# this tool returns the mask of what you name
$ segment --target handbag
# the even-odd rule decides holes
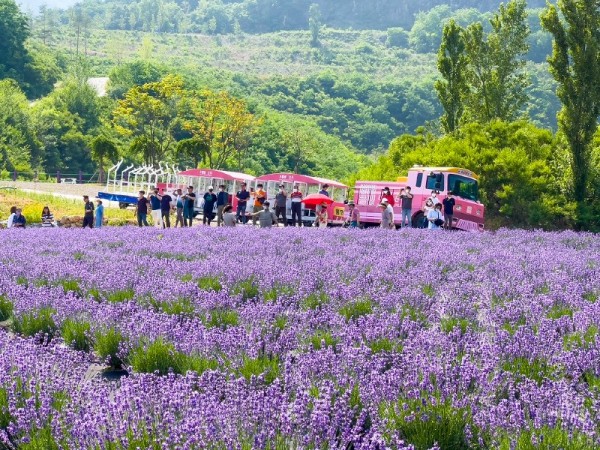
[[[438,218],[434,220],[433,224],[434,223],[437,227],[438,225],[438,227],[443,225],[444,223],[444,222],[439,216],[439,212],[438,214]]]

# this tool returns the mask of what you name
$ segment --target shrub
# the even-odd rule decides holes
[[[197,284],[199,289],[207,291],[213,291],[218,292],[222,290],[222,285],[218,277],[207,276],[206,277],[202,277],[197,280]]]
[[[339,340],[333,336],[331,332],[322,330],[317,330],[310,338],[309,340],[312,346],[316,350],[320,350],[326,347],[335,347]]]
[[[269,289],[263,292],[263,300],[266,302],[276,302],[280,298],[284,296],[290,296],[294,294],[296,290],[293,286],[286,285],[277,283]]]
[[[440,321],[440,326],[441,330],[445,333],[451,333],[457,326],[461,329],[461,334],[465,334],[468,328],[470,323],[467,319],[463,318],[450,317],[448,318],[442,318]]]
[[[224,329],[231,326],[237,326],[239,322],[239,314],[237,311],[229,309],[220,309],[215,309],[210,312],[208,320],[204,320],[206,328],[222,328]]]
[[[14,306],[13,303],[4,296],[0,295],[0,321],[4,321],[8,320],[11,316],[13,311]]]
[[[247,279],[238,281],[234,284],[231,291],[233,295],[241,295],[244,301],[252,299],[258,297],[260,291],[256,282],[255,278],[252,276]]]
[[[125,340],[121,333],[113,327],[106,330],[96,332],[94,338],[94,349],[99,356],[103,359],[106,360],[111,367],[117,368],[121,367],[123,362],[120,357],[120,346]]]
[[[106,298],[108,302],[113,303],[118,303],[127,301],[133,299],[135,295],[135,292],[133,288],[128,288],[126,289],[114,291],[108,294]]]
[[[34,336],[40,333],[46,334],[51,339],[57,330],[57,327],[52,316],[57,312],[52,307],[46,307],[20,314],[13,317],[12,328],[17,333],[26,336]]]
[[[367,342],[367,347],[369,347],[373,354],[384,353],[390,353],[394,351],[401,351],[403,346],[399,343],[392,340],[388,338],[380,338],[375,340]]]
[[[251,358],[244,356],[242,364],[239,370],[240,374],[247,380],[250,380],[252,376],[264,375],[265,384],[270,384],[280,376],[280,369],[279,358],[276,356],[268,356],[262,355],[257,358]]]
[[[81,289],[79,285],[79,281],[74,279],[68,278],[66,279],[61,279],[57,280],[54,284],[55,284],[62,287],[65,294],[71,292],[75,293],[77,295],[81,295]]]
[[[163,313],[171,315],[178,315],[193,316],[195,313],[195,307],[189,299],[184,298],[180,298],[173,301],[165,301],[158,304],[158,307]]]
[[[386,47],[392,47],[407,48],[409,44],[409,35],[407,31],[402,28],[398,27],[399,28],[388,28],[387,31]]]
[[[184,373],[185,367],[185,362],[182,354],[176,351],[173,344],[165,341],[161,337],[148,344],[141,343],[130,352],[129,361],[134,370],[141,373],[156,373],[164,375],[172,371],[179,374]]]
[[[64,342],[76,350],[86,351],[86,352],[90,350],[91,339],[90,332],[90,323],[86,321],[79,321],[72,319],[66,319],[61,326],[61,332]]]
[[[302,309],[308,310],[312,310],[317,309],[321,307],[330,301],[329,296],[325,292],[321,291],[317,291],[310,294],[302,300],[300,305]]]
[[[338,312],[347,320],[345,321],[355,320],[362,316],[367,315],[371,313],[373,309],[372,302],[370,299],[363,299],[348,304],[341,308]]]

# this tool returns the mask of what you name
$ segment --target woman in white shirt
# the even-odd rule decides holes
[[[440,229],[443,224],[444,219],[441,211],[442,209],[442,204],[438,202],[432,210],[430,210],[427,216],[428,222],[428,229]]]
[[[16,206],[12,206],[10,210],[10,215],[7,221],[7,228],[12,228],[13,224],[13,221],[16,214],[17,207]]]

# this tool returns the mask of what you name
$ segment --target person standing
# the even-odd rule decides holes
[[[214,212],[215,205],[217,201],[217,195],[214,194],[214,190],[213,186],[209,186],[208,190],[203,197],[204,201],[203,210],[203,225],[207,225],[210,226],[210,224],[214,218],[215,215]]]
[[[244,224],[248,223],[247,222],[246,209],[248,200],[250,197],[250,193],[246,189],[247,186],[246,183],[241,183],[241,190],[236,193],[236,198],[238,202],[237,206],[236,213],[237,220],[242,222]]]
[[[224,215],[224,209],[229,203],[229,194],[225,190],[225,185],[219,185],[219,192],[217,195],[217,226],[219,227],[223,223]]]
[[[381,227],[381,228],[386,229],[393,229],[394,225],[393,212],[390,212],[389,206],[386,202],[382,201],[380,205],[379,205],[382,210]]]
[[[263,188],[263,184],[258,183],[256,191],[252,193],[254,200],[253,206],[252,223],[255,227],[259,218],[257,213],[261,212],[264,208],[263,207],[264,203],[267,199],[267,195]]]
[[[42,226],[43,228],[47,228],[54,227],[54,219],[53,215],[50,211],[48,206],[45,206],[43,209],[41,218],[42,222]]]
[[[277,218],[274,212],[270,208],[270,202],[266,201],[263,204],[263,209],[260,211],[252,214],[254,218],[257,215],[260,228],[270,228],[277,223]]]
[[[354,201],[349,201],[348,203],[348,207],[349,209],[347,223],[350,229],[351,228],[358,228],[360,223],[360,212],[358,208],[356,208]]]
[[[100,229],[103,225],[104,215],[104,207],[102,201],[103,200],[97,199],[96,202],[96,208],[95,227]]]
[[[328,190],[329,186],[328,184],[324,184],[319,192],[319,194],[323,195],[327,197],[330,197]]]
[[[10,209],[10,214],[7,221],[7,228],[13,228],[14,218],[16,214],[17,208],[16,206],[12,206]]]
[[[412,208],[413,196],[411,193],[411,187],[407,186],[406,188],[401,190],[400,196],[402,213],[401,211],[401,227],[404,228],[405,226],[412,229]]]
[[[233,208],[231,205],[227,204],[223,209],[223,217],[222,221],[224,227],[235,227],[237,222],[235,213],[233,212]]]
[[[441,226],[445,223],[441,212],[442,210],[442,203],[436,203],[434,208],[430,210],[427,216],[428,224],[428,229],[436,230],[441,228]]]
[[[159,193],[159,190],[155,188],[150,196],[151,211],[151,215],[153,223],[156,228],[162,228],[163,226],[162,222],[161,201],[161,197]]]
[[[438,197],[439,191],[435,190],[434,189],[431,193],[430,198],[431,199],[434,206],[439,203],[441,203]]]
[[[89,201],[89,196],[85,195],[83,198],[85,204],[84,209],[83,228],[90,227],[88,228],[92,229],[94,225],[94,207],[93,202]]]
[[[320,228],[324,228],[327,227],[328,223],[328,204],[324,202],[320,205],[320,209],[317,210],[316,221],[316,226]]]
[[[452,229],[453,225],[453,211],[455,204],[455,200],[453,196],[453,192],[449,191],[446,198],[442,201],[443,206],[444,216],[444,229]]]
[[[22,211],[20,208],[16,208],[12,223],[12,228],[25,228],[26,226],[26,220],[25,216],[22,215]]]
[[[283,222],[285,228],[288,224],[287,221],[287,193],[285,190],[285,185],[281,184],[275,198],[275,212],[278,222],[281,215]]]
[[[394,225],[394,211],[392,207],[389,203],[386,197],[381,200],[381,203],[386,205],[387,213],[388,211],[388,216],[392,218],[391,219],[392,225]]]
[[[389,187],[384,187],[382,191],[382,193],[381,200],[386,199],[391,207],[395,207],[395,201],[394,197],[390,192],[390,191]]]
[[[176,212],[176,221],[174,227],[177,228],[177,226],[181,227],[185,227],[183,212],[184,208],[184,201],[181,189],[177,189],[174,193],[174,201]]]
[[[196,194],[193,191],[193,186],[188,186],[188,192],[183,196],[184,204],[183,214],[184,220],[184,226],[192,227],[192,223],[194,215],[194,211],[196,198]]]
[[[163,228],[170,228],[171,223],[170,222],[170,217],[173,199],[167,192],[161,198],[161,219]]]
[[[147,221],[148,207],[149,200],[145,196],[145,191],[139,191],[138,196],[136,207],[136,216],[139,227],[145,226],[149,226]]]
[[[300,191],[298,186],[294,186],[293,191],[290,196],[291,200],[291,208],[292,222],[292,226],[296,226],[296,222],[300,228],[302,225],[302,203],[303,195]]]

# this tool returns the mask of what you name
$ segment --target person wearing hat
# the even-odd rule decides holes
[[[203,198],[204,202],[203,209],[203,224],[210,226],[211,221],[213,220],[215,216],[214,210],[217,200],[217,196],[213,193],[214,189],[213,186],[209,186],[208,191],[204,194]]]
[[[246,188],[247,186],[245,182],[241,184],[241,190],[236,193],[237,205],[236,214],[237,220],[242,222],[243,224],[247,223],[246,211],[248,199],[250,198],[250,194]]]
[[[356,208],[354,201],[349,201],[348,204],[349,211],[348,214],[348,218],[346,222],[350,228],[358,228],[360,221],[360,212],[358,208]]]
[[[284,226],[287,226],[287,193],[283,184],[279,184],[279,190],[275,197],[275,214],[279,222],[279,217],[281,216]]]
[[[391,207],[394,207],[395,203],[395,201],[394,197],[391,193],[389,187],[384,187],[382,191],[382,193],[381,200],[386,199]]]
[[[381,224],[381,228],[386,229],[392,229],[394,226],[393,209],[391,213],[389,205],[386,200],[385,202],[383,199],[379,206],[381,208],[382,212]]]
[[[263,183],[258,183],[255,190],[252,195],[254,199],[253,210],[252,222],[255,227],[259,216],[255,213],[258,213],[264,209],[263,206],[267,198],[267,194],[263,187]]]
[[[328,205],[325,201],[320,205],[320,209],[317,210],[316,222],[316,226],[319,227],[327,227],[328,223]]]

